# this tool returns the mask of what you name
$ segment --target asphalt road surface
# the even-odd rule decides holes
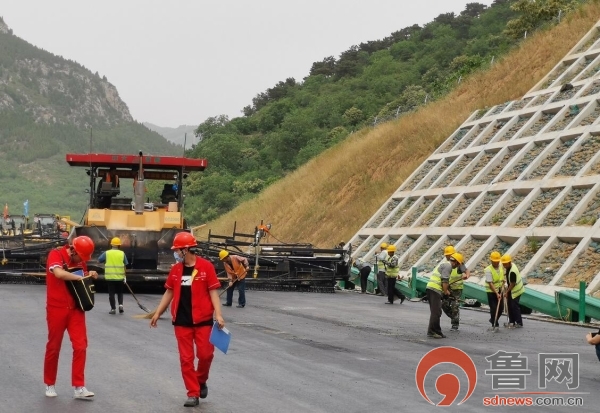
[[[461,384],[458,396],[448,411],[597,412],[600,399],[600,365],[593,347],[586,344],[584,336],[592,328],[525,319],[525,328],[516,330],[501,329],[498,333],[487,332],[489,314],[482,311],[462,309],[460,332],[449,332],[450,320],[443,314],[442,326],[449,338],[439,340],[425,337],[430,310],[427,304],[407,302],[401,305],[384,305],[385,298],[348,292],[329,294],[248,291],[246,308],[223,307],[224,318],[233,338],[227,356],[216,350],[209,381],[209,395],[195,408],[182,407],[187,395],[180,374],[177,349],[170,320],[163,315],[157,329],[149,329],[149,320],[134,318],[134,314],[144,314],[128,294],[125,298],[125,315],[110,315],[107,294],[97,294],[95,308],[87,313],[88,339],[86,386],[97,394],[93,401],[73,400],[70,382],[71,347],[66,334],[61,352],[57,385],[58,398],[45,398],[42,370],[47,330],[45,320],[45,286],[27,285],[0,285],[0,412],[85,412],[176,412],[181,411],[265,413],[274,412],[428,412],[442,409],[429,404],[418,391],[415,381],[416,366],[426,353],[440,346],[456,347],[468,354],[476,366],[477,384],[473,393],[462,405],[456,406],[467,394],[467,375],[450,360],[433,368],[424,380],[424,392],[436,404],[444,398],[436,390],[436,379],[445,373],[453,373]],[[528,362],[523,367],[531,373],[522,376],[526,390],[494,389],[493,376],[485,371],[496,368],[488,358],[499,351],[514,362],[509,362],[514,379],[517,360]],[[583,407],[483,407],[483,398],[504,397],[580,397]],[[578,374],[560,378],[561,369],[554,368],[554,380],[546,380],[546,389],[539,386],[538,357],[539,353],[579,354]],[[155,308],[161,295],[139,294],[138,299],[149,308]],[[567,393],[549,395],[529,394],[546,391]],[[579,385],[570,390],[566,382]],[[506,394],[516,390],[527,394]]]

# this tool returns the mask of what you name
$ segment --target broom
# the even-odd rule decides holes
[[[150,310],[142,304],[139,301],[128,284],[125,281],[124,283],[127,287],[129,290],[132,296],[137,303],[140,308],[141,309],[147,313],[150,313]]]

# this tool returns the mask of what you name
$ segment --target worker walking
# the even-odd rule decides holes
[[[111,249],[104,252],[99,256],[98,261],[105,264],[105,272],[104,276],[107,286],[109,297],[109,302],[111,309],[108,314],[116,314],[116,309],[115,294],[116,294],[119,307],[119,313],[124,314],[123,299],[123,287],[126,280],[126,266],[129,264],[124,252],[120,249],[121,245],[121,240],[117,237],[112,238],[110,243]]]
[[[221,330],[225,324],[221,314],[221,307],[218,291],[220,284],[212,263],[197,256],[190,248],[197,246],[197,242],[193,235],[187,232],[180,232],[174,237],[172,249],[184,260],[172,266],[165,284],[166,290],[150,322],[150,327],[157,327],[157,322],[160,316],[171,303],[171,315],[178,346],[182,376],[187,392],[188,397],[184,404],[185,408],[199,405],[199,398],[206,398],[208,394],[207,380],[214,355],[214,347],[209,340],[214,320]],[[199,358],[196,369],[195,365],[195,357]]]
[[[387,260],[388,254],[387,250],[388,244],[384,242],[380,246],[380,252],[376,255],[377,275],[377,294],[382,296],[387,295],[387,282],[385,268],[385,261]]]
[[[452,270],[458,267],[459,263],[456,257],[457,253],[453,253],[448,262],[443,262],[435,267],[426,286],[426,294],[430,309],[430,318],[428,327],[427,336],[438,339],[447,337],[442,332],[440,322],[442,311],[442,297],[450,296],[449,281]]]
[[[447,316],[451,319],[451,331],[458,331],[459,327],[460,313],[460,301],[462,296],[464,285],[463,281],[469,278],[470,274],[469,270],[466,268],[463,255],[455,251],[455,252],[447,256],[450,257],[454,257],[459,262],[459,266],[453,269],[450,276],[449,283],[450,294],[447,299],[443,300],[442,305],[442,309]]]
[[[500,265],[501,255],[498,251],[493,251],[490,255],[490,260],[491,264],[484,270],[486,285],[486,290],[490,312],[490,320],[491,326],[487,331],[497,331],[499,326],[498,321],[499,317],[504,311],[503,299],[504,277],[503,267]]]
[[[239,296],[238,297],[238,303],[237,308],[244,308],[246,304],[245,293],[245,279],[247,272],[249,269],[249,264],[247,258],[236,255],[232,255],[226,250],[221,250],[219,253],[219,259],[223,262],[225,270],[227,274],[228,282],[227,296],[225,306],[232,306],[233,296],[234,289],[237,287]]]
[[[524,286],[518,269],[516,264],[512,263],[512,259],[510,255],[506,254],[501,257],[501,262],[503,266],[506,277],[506,281],[508,285],[506,292],[509,321],[504,326],[508,328],[522,328],[523,324],[519,302],[520,298],[524,291]]]
[[[94,249],[94,242],[88,236],[80,236],[74,238],[70,244],[58,249],[51,250],[47,257],[46,272],[47,297],[46,308],[46,317],[48,329],[48,339],[45,352],[43,374],[47,397],[57,397],[55,386],[58,368],[59,356],[65,330],[68,332],[73,351],[71,378],[71,382],[74,389],[74,399],[93,400],[94,393],[86,389],[84,376],[87,345],[87,336],[85,312],[77,306],[74,298],[68,290],[67,281],[81,280],[81,276],[68,272],[67,268],[81,268],[84,274],[96,279],[98,274],[94,271],[88,272],[86,262],[90,259]]]
[[[361,294],[365,294],[367,290],[368,277],[371,272],[371,267],[368,262],[364,261],[365,260],[361,258],[359,258],[353,262],[353,266],[359,270],[360,275],[361,289]]]

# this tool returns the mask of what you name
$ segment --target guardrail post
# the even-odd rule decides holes
[[[412,271],[411,290],[412,297],[410,298],[415,298],[417,295],[417,267],[415,267],[413,266],[411,270]]]
[[[586,304],[585,299],[585,291],[586,285],[585,281],[580,281],[579,290],[579,323],[585,323],[585,308]]]

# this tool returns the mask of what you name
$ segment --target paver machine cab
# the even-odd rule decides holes
[[[103,267],[97,261],[101,253],[111,248],[110,244],[111,238],[118,237],[129,263],[127,267],[127,282],[147,281],[163,283],[174,261],[171,249],[173,239],[178,232],[190,231],[182,215],[183,197],[182,192],[184,178],[188,172],[203,171],[207,165],[206,159],[193,159],[183,157],[144,155],[140,151],[138,155],[96,154],[66,154],[66,161],[72,166],[84,167],[89,178],[89,206],[85,215],[83,225],[75,227],[76,236],[87,235],[95,242],[95,250],[87,267],[97,270],[100,275],[99,279],[103,281]],[[146,199],[146,179],[165,181],[160,198],[155,200]],[[133,197],[120,196],[126,182],[133,183]]]

